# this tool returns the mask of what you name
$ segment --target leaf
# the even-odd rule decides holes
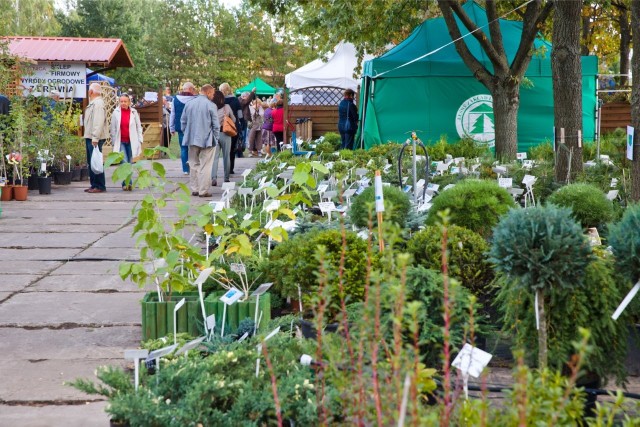
[[[124,154],[120,152],[112,152],[106,157],[104,167],[107,168],[114,164],[117,164],[123,161],[124,157]]]
[[[296,217],[293,211],[287,208],[282,208],[278,210],[278,213],[280,213],[287,216],[288,217],[293,220],[295,220]]]
[[[119,266],[119,274],[121,278],[123,280],[130,274],[131,270],[132,263],[130,262],[122,262]]]
[[[152,167],[153,169],[159,177],[164,178],[166,174],[165,168],[164,167],[162,163],[156,162],[152,162]]]

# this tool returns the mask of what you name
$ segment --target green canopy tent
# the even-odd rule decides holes
[[[433,18],[425,21],[404,41],[381,56],[365,62],[359,103],[361,120],[360,143],[366,148],[391,141],[402,142],[407,139],[409,131],[416,130],[424,143],[437,141],[444,134],[451,142],[467,135],[493,146],[494,140],[492,98],[487,88],[475,79],[456,51],[443,18]],[[553,137],[554,118],[551,65],[551,44],[538,37],[534,43],[534,53],[520,90],[520,104],[518,116],[518,150],[523,151]],[[583,135],[584,140],[594,140],[595,130],[597,57],[582,57]],[[523,22],[499,19],[506,54],[510,61],[515,56],[522,33]],[[488,34],[486,11],[474,1],[469,1],[462,6],[472,20]],[[492,65],[473,36],[466,36],[465,41],[476,58],[492,71]],[[461,22],[457,21],[462,35],[469,33]]]
[[[256,89],[256,95],[259,97],[272,96],[276,93],[276,89],[271,86],[261,79],[260,78],[256,78],[244,87],[238,88],[235,92],[236,95],[240,95],[243,92],[248,92],[252,91],[255,86]]]

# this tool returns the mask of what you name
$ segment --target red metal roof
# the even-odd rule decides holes
[[[96,65],[113,68],[118,67],[133,67],[133,63],[121,39],[82,38],[62,37],[6,37],[9,42],[9,50],[12,55],[38,61],[75,62],[84,62],[87,66]]]

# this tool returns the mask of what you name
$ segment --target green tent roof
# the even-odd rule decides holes
[[[374,78],[381,77],[456,76],[472,76],[471,72],[466,66],[457,52],[451,39],[443,17],[426,20],[412,32],[410,36],[401,43],[378,58],[365,62],[364,75]],[[534,53],[527,71],[526,76],[551,76],[551,44],[540,37],[534,41]],[[504,49],[509,60],[513,60],[519,45],[523,28],[523,22],[500,19],[499,22],[503,38]],[[469,1],[462,6],[473,22],[489,36],[488,21],[485,10],[474,1]],[[467,35],[464,39],[472,54],[489,70],[493,72],[493,66],[473,35]],[[459,29],[463,36],[469,32],[456,17]]]
[[[256,77],[255,79],[245,86],[238,88],[235,92],[236,95],[240,95],[242,92],[249,91],[253,90],[254,86],[256,89],[256,96],[268,96],[276,94],[276,89],[271,86],[261,79]]]

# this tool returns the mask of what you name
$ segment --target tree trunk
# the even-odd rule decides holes
[[[539,369],[545,369],[548,365],[548,330],[546,318],[544,299],[544,293],[542,289],[537,289],[536,291],[538,302],[538,307],[535,308],[538,310],[539,319],[538,342],[538,364]]]
[[[563,1],[555,0],[555,6],[552,41],[554,41],[551,54],[553,83],[554,111],[554,120],[556,131],[556,157],[555,180],[560,183],[565,183],[574,178],[577,173],[582,171],[582,142],[579,136],[582,132],[582,79],[580,47],[580,35],[582,3],[574,1]],[[564,148],[560,142],[560,128],[564,128],[565,141]],[[568,180],[569,164],[571,157],[570,176]]]
[[[618,20],[620,35],[619,56],[620,54],[620,73],[621,75],[618,80],[620,86],[626,86],[628,81],[627,75],[629,74],[630,66],[629,58],[631,41],[631,28],[629,20],[629,11],[625,5],[616,3],[615,6],[619,13]]]
[[[635,130],[632,167],[631,176],[632,174],[631,196],[634,201],[640,201],[640,48],[636,48],[633,53],[632,64],[633,77],[632,86],[631,108],[632,124]],[[640,28],[640,0],[632,0],[631,5],[631,27],[635,29]],[[640,40],[640,32],[636,31],[636,40]]]
[[[517,117],[519,106],[519,90],[520,88],[515,79],[509,75],[505,77],[496,77],[497,82],[491,89],[493,101],[495,139],[495,150],[496,158],[501,161],[510,161],[516,159],[517,147]]]

